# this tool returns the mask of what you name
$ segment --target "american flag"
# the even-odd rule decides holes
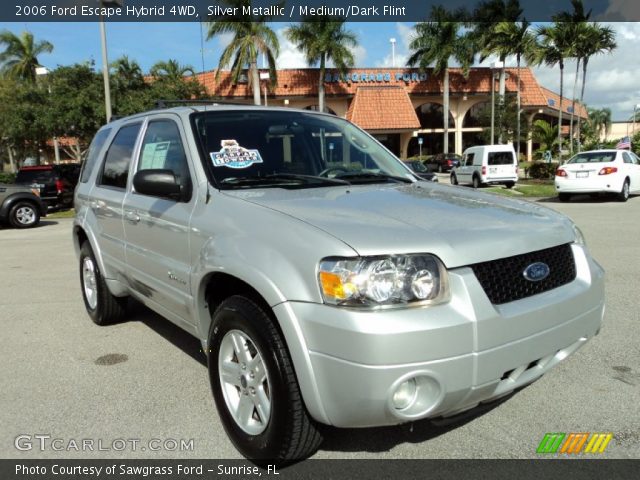
[[[629,136],[625,136],[617,143],[615,148],[618,149],[630,149],[631,147],[631,143],[630,138]]]

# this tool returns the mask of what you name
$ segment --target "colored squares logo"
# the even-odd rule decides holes
[[[604,452],[613,437],[613,433],[599,433],[575,432],[573,433],[546,433],[539,445],[537,449],[537,453],[542,454],[554,454],[558,453],[565,454],[577,454],[581,453],[592,454],[600,454]]]

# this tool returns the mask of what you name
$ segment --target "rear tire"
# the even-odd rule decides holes
[[[617,197],[620,202],[625,202],[628,200],[630,193],[630,183],[628,177],[624,182],[621,190]]]
[[[284,464],[306,458],[314,453],[322,442],[322,438],[314,420],[309,416],[303,401],[287,347],[270,315],[254,301],[242,296],[232,296],[221,303],[212,316],[208,361],[211,386],[218,413],[229,438],[241,454],[259,464],[271,463]]]
[[[559,192],[558,197],[561,202],[566,202],[570,201],[571,195],[567,193],[560,193]]]
[[[507,189],[510,189],[514,187],[515,183],[516,182],[508,182],[504,184]]]
[[[478,189],[479,188],[481,184],[480,180],[478,176],[474,176],[472,180],[472,185],[474,189]]]
[[[451,184],[456,185],[458,185],[458,182],[457,177],[455,173],[452,173],[450,178],[451,182]]]
[[[34,227],[40,222],[40,214],[37,207],[33,203],[26,201],[19,201],[10,209],[9,216],[9,222],[13,227],[21,229]]]
[[[102,326],[110,324],[118,321],[123,317],[127,303],[127,297],[116,297],[111,294],[101,273],[99,267],[89,243],[85,242],[81,245],[80,256],[80,281],[83,298],[87,312],[95,324]]]

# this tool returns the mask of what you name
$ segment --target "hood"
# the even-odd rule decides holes
[[[316,227],[343,241],[363,256],[412,253],[431,253],[437,256],[450,268],[501,258],[572,242],[574,237],[571,221],[566,217],[548,208],[531,203],[479,192],[463,187],[445,186],[424,182],[410,184],[347,186],[294,190],[276,189],[258,189],[224,192],[229,195],[285,214]]]

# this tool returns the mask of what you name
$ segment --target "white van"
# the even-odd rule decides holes
[[[455,185],[462,184],[471,184],[475,189],[484,184],[503,184],[508,188],[512,188],[518,180],[518,166],[513,145],[488,145],[471,147],[465,150],[459,166],[454,168],[451,173],[451,183]]]

